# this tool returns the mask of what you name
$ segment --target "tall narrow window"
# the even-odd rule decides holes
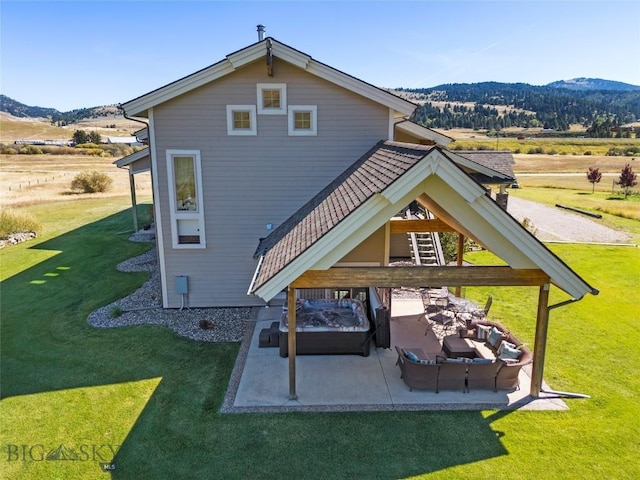
[[[227,127],[228,135],[257,135],[256,114],[256,105],[227,105]]]
[[[201,169],[200,152],[192,150],[167,150],[167,170],[169,182],[169,196],[172,207],[170,211],[171,222],[172,244],[174,248],[202,248],[206,247],[204,224],[204,210],[202,201],[203,193],[201,179]]]
[[[173,156],[175,179],[176,205],[176,211],[197,211],[198,201],[196,189],[195,166],[193,156]]]
[[[287,111],[286,90],[286,84],[270,83],[258,83],[257,88],[258,114],[286,115]]]

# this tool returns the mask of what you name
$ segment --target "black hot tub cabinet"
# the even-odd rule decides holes
[[[370,323],[367,317],[365,309],[361,301],[356,299],[298,299],[296,303],[296,355],[359,354],[363,356],[369,356],[370,340]],[[287,308],[285,304],[280,324],[279,345],[281,357],[288,357],[288,319]]]

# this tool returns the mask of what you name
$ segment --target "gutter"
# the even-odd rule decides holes
[[[555,398],[568,398],[587,399],[591,398],[590,395],[578,393],[567,392],[552,390],[551,389],[547,390],[541,388],[541,392],[555,396]],[[585,297],[581,296],[580,298],[567,300],[547,307],[547,316],[549,319],[549,314],[551,310],[557,308],[565,306],[570,304],[575,303],[583,299]],[[594,288],[592,294],[596,295],[600,292]]]
[[[256,296],[253,292],[256,281],[258,276],[261,269],[264,258],[264,255],[261,255],[257,266],[250,284],[249,288],[247,292],[247,295],[252,296]]]

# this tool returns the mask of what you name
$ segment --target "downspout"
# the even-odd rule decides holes
[[[540,391],[544,393],[554,395],[558,398],[577,398],[586,399],[591,398],[589,395],[585,394],[566,392],[559,391],[553,390],[546,390],[541,388]],[[547,318],[549,318],[549,314],[551,310],[557,308],[565,306],[579,301],[585,297],[581,296],[580,298],[567,300],[547,307]]]

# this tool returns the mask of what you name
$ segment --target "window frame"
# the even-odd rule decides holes
[[[245,136],[253,136],[257,135],[257,124],[256,105],[226,105],[227,121],[227,131],[228,135]],[[250,128],[246,129],[236,129],[234,126],[234,112],[249,112]]]
[[[287,87],[286,83],[257,83],[257,106],[258,114],[265,115],[287,115]],[[275,108],[271,107],[267,108],[264,107],[264,90],[280,90],[280,108]]]
[[[172,247],[175,249],[201,249],[206,248],[206,235],[204,213],[204,206],[200,150],[166,149],[166,155],[170,209]],[[176,185],[174,157],[192,157],[194,162],[194,178],[196,185],[196,201],[197,208],[195,211],[185,210],[178,210],[177,205],[177,195],[175,189]],[[199,237],[199,243],[181,243],[179,236],[179,224],[181,221],[190,222],[197,222]]]
[[[317,105],[292,105],[288,107],[288,132],[289,136],[317,136]],[[307,112],[311,114],[311,125],[309,129],[295,129],[295,112]]]

